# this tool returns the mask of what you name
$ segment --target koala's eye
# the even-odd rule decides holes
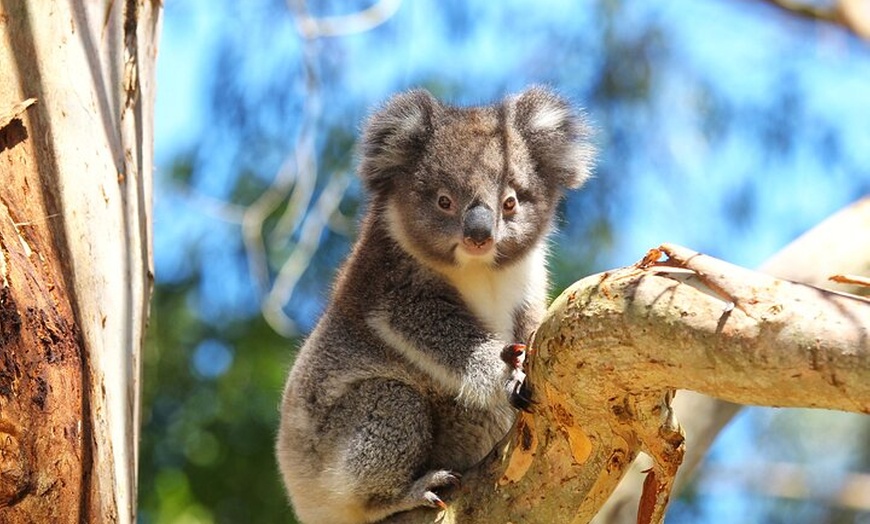
[[[511,195],[506,198],[503,203],[503,212],[506,214],[512,214],[516,211],[517,201],[515,196]]]
[[[450,211],[453,206],[453,201],[448,196],[441,194],[437,200],[437,204],[439,208],[445,211]]]

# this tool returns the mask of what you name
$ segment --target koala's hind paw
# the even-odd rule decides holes
[[[443,488],[459,486],[461,476],[457,473],[446,470],[431,471],[421,477],[415,482],[409,495],[418,500],[422,499],[422,505],[440,509],[446,509],[446,504],[435,491]]]
[[[524,344],[508,344],[502,349],[501,358],[511,369],[507,385],[508,396],[510,404],[516,409],[526,411],[531,411],[531,407],[533,403],[531,387],[526,383],[526,375],[523,370],[523,366],[526,358],[527,348]]]
[[[431,491],[428,491],[423,494],[423,497],[426,501],[429,506],[441,509],[442,510],[447,509],[446,503],[440,499],[438,495]]]

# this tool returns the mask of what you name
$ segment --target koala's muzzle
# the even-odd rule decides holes
[[[482,253],[488,251],[493,243],[493,230],[495,219],[494,212],[483,204],[477,204],[470,208],[466,213],[463,220],[463,243],[468,250],[474,253]]]

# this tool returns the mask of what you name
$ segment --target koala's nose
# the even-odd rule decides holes
[[[495,216],[492,210],[482,204],[478,204],[470,208],[466,213],[463,223],[463,235],[466,243],[472,243],[477,247],[483,247],[492,241],[494,221]]]

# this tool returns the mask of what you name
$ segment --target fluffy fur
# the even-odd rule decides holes
[[[425,91],[413,91],[396,96],[369,119],[362,144],[360,174],[371,197],[359,238],[337,280],[329,306],[300,351],[285,385],[277,447],[278,462],[297,516],[304,523],[365,523],[420,506],[440,507],[439,490],[458,481],[456,474],[478,463],[508,431],[514,419],[505,389],[513,371],[500,358],[501,349],[510,342],[525,342],[544,312],[547,282],[546,241],[563,189],[577,187],[587,178],[592,154],[584,121],[564,100],[544,88],[534,88],[494,106],[461,108],[441,104]]]

